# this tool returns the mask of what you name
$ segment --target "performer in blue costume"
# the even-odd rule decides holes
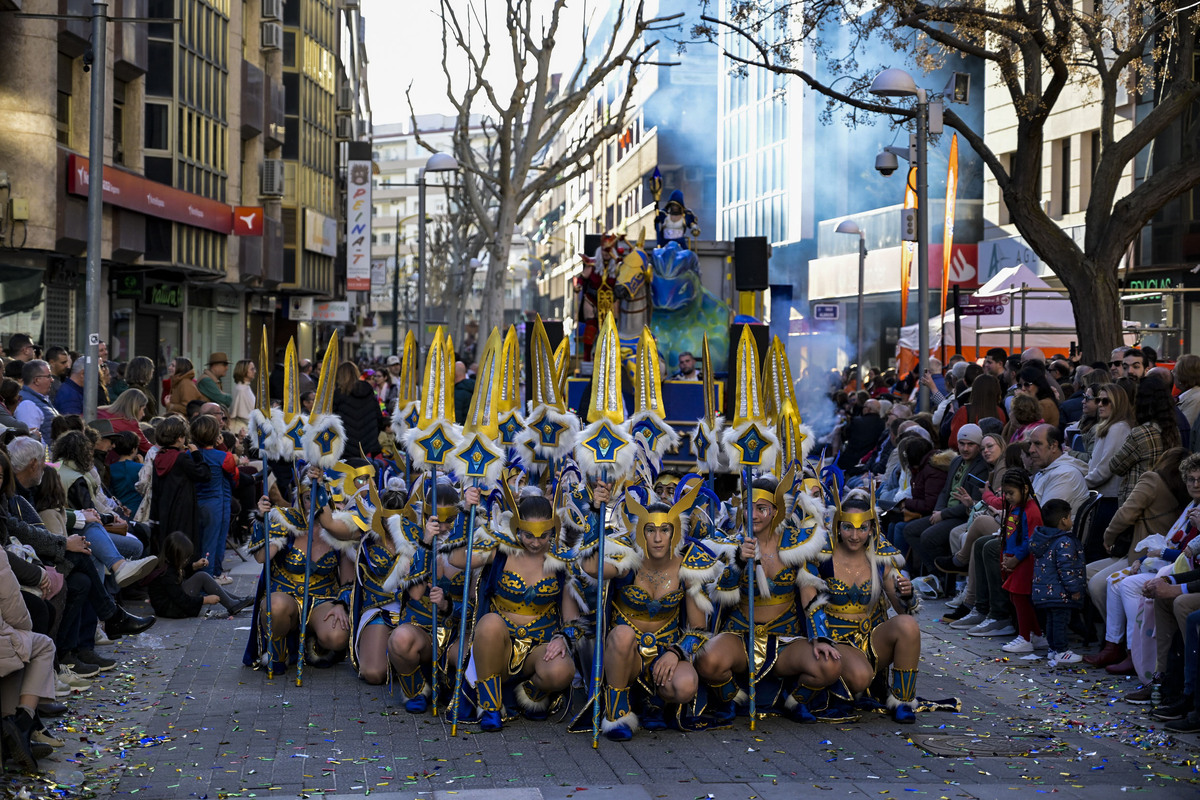
[[[471,566],[487,566],[481,577],[478,605],[479,617],[475,626],[471,654],[481,725],[484,731],[500,731],[504,720],[503,688],[506,683],[515,683],[514,698],[528,719],[546,719],[553,698],[569,689],[576,673],[570,647],[580,634],[577,604],[564,589],[569,555],[556,535],[558,525],[551,502],[545,496],[528,494],[516,502],[503,484],[506,508],[491,525],[490,536],[478,538]],[[465,548],[450,554],[450,563],[460,569],[467,563]]]
[[[821,551],[818,571],[828,599],[824,609],[829,631],[841,655],[841,681],[855,698],[872,688],[873,698],[886,705],[897,723],[914,723],[915,687],[921,647],[920,630],[914,614],[918,606],[911,581],[900,572],[905,559],[881,534],[872,492],[856,489],[837,505],[834,521],[835,536],[828,540]],[[886,681],[888,667],[892,666],[890,688],[878,685]],[[897,613],[889,619],[888,607]]]
[[[720,723],[733,720],[749,669],[748,650],[755,653],[755,678],[759,691],[759,707],[780,710],[796,721],[806,722],[815,719],[807,707],[812,696],[839,679],[841,657],[825,624],[816,559],[827,537],[820,507],[803,494],[791,495],[792,471],[779,483],[763,476],[752,484],[752,533],[741,535],[735,563],[729,564],[715,582],[715,600],[723,607],[718,631],[695,660],[696,671],[709,687],[707,709]],[[746,565],[752,559],[757,561],[753,635],[751,643]],[[763,696],[762,687],[774,686],[772,696]]]

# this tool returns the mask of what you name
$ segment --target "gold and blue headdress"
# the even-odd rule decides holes
[[[411,428],[416,427],[419,415],[417,384],[419,368],[417,345],[414,333],[410,329],[406,335],[403,346],[400,365],[399,389],[395,403],[391,411],[391,429],[397,442],[401,442],[405,433]]]
[[[282,420],[272,416],[269,387],[269,376],[271,363],[267,329],[264,324],[262,333],[260,351],[255,380],[256,406],[251,412],[249,419],[249,427],[260,453],[270,460],[282,460],[286,458],[282,450],[283,442],[282,429],[276,424]]]
[[[545,459],[559,458],[570,453],[579,432],[579,418],[568,411],[555,355],[550,349],[549,338],[539,315],[535,322],[530,342],[530,354],[532,377],[530,389],[529,412],[525,419],[525,431],[516,437],[518,444],[529,448],[539,457]],[[564,352],[560,344],[559,353]],[[565,371],[565,360],[561,366]]]
[[[775,425],[779,446],[776,468],[777,473],[781,473],[798,464],[803,465],[816,442],[810,427],[803,424],[796,401],[792,376],[784,344],[780,338],[775,336],[764,358],[762,377],[762,387],[767,420]]]
[[[439,326],[427,353],[419,407],[417,426],[405,432],[402,442],[417,469],[447,467],[451,452],[462,441],[459,427],[455,422],[453,395],[455,360],[452,341],[447,337],[443,328]]]
[[[621,361],[620,344],[614,319],[609,311],[603,319],[593,350],[593,369],[590,400],[587,410],[588,425],[578,436],[574,450],[576,460],[583,474],[616,482],[625,477],[633,466],[636,448],[626,422],[621,386]]]
[[[644,449],[656,469],[660,468],[663,456],[670,450],[678,446],[680,439],[678,433],[665,421],[664,416],[659,355],[655,338],[647,327],[643,327],[638,346],[635,381],[635,412],[629,419],[631,432]]]
[[[282,404],[276,424],[280,431],[282,440],[280,451],[282,460],[293,461],[298,456],[303,456],[303,439],[305,428],[305,420],[299,398],[299,362],[294,338],[289,340],[284,359],[284,384]]]
[[[332,413],[333,397],[336,386],[335,373],[338,362],[338,338],[336,330],[332,335],[322,361],[315,398],[303,435],[303,446],[305,459],[308,463],[327,468],[333,467],[341,459],[345,445],[345,431],[340,417]]]
[[[504,446],[496,444],[499,433],[498,404],[503,376],[501,368],[501,341],[498,330],[494,327],[486,342],[476,379],[475,387],[463,428],[463,442],[453,453],[451,465],[460,479],[476,485],[480,482],[489,486],[501,482],[506,460]]]
[[[738,346],[734,370],[735,381],[731,407],[733,416],[729,427],[722,433],[722,443],[731,465],[747,468],[769,469],[775,465],[778,442],[774,427],[767,419],[763,394],[760,387],[757,346],[749,326],[744,326]]]
[[[724,418],[715,414],[715,388],[709,353],[708,336],[706,332],[703,337],[702,349],[703,365],[702,377],[705,414],[698,422],[692,436],[692,449],[698,465],[706,468],[710,472],[718,469],[720,465],[720,446],[724,425]]]
[[[835,547],[835,541],[839,536],[842,523],[848,523],[856,527],[872,523],[873,529],[867,543],[867,556],[872,566],[871,602],[878,597],[883,588],[881,584],[888,579],[890,574],[898,574],[905,564],[905,556],[883,535],[875,500],[875,481],[870,481],[867,486],[847,492],[844,499],[835,481],[831,483],[830,490],[833,496],[835,510],[832,527],[827,546],[822,554],[823,558],[831,558]],[[843,508],[844,501],[853,498],[861,498],[865,495],[868,502],[868,509],[850,511]],[[919,595],[914,593],[910,613],[915,612],[919,604]]]
[[[525,448],[517,446],[517,441],[526,424],[521,410],[520,383],[520,347],[515,327],[510,325],[504,337],[501,354],[500,367],[502,376],[498,405],[500,442],[506,447],[514,449],[523,459]]]

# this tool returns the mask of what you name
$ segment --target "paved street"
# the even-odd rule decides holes
[[[903,729],[879,715],[851,724],[796,725],[786,720],[766,720],[753,735],[742,719],[735,728],[692,734],[642,732],[628,745],[605,742],[594,752],[588,736],[566,734],[563,724],[516,723],[497,735],[462,727],[454,740],[444,719],[409,715],[385,687],[369,687],[355,679],[347,663],[327,671],[306,670],[304,688],[294,686],[294,672],[273,681],[240,665],[250,617],[159,622],[150,632],[110,647],[124,663],[71,703],[80,714],[63,734],[69,746],[44,764],[61,781],[78,784],[83,770],[83,794],[156,798],[311,797],[444,798],[502,800],[634,798],[688,800],[699,798],[783,798],[851,794],[892,797],[909,792],[941,798],[1013,797],[1012,789],[1102,800],[1131,792],[1168,797],[1193,796],[1200,784],[1200,737],[1175,740],[1159,733],[1142,709],[1116,699],[1129,682],[1085,669],[1052,671],[1033,663],[996,660],[1001,640],[971,640],[936,623],[941,606],[935,602],[924,612],[924,661],[918,691],[925,698],[961,697],[963,714],[928,713]],[[250,591],[253,568],[234,559],[235,591]],[[975,755],[969,752],[1011,753],[1013,736],[1029,756]]]

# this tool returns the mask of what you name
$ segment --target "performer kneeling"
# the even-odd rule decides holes
[[[836,641],[842,664],[841,680],[856,698],[879,680],[884,683],[889,665],[893,668],[890,689],[877,685],[872,692],[881,703],[885,701],[896,723],[915,722],[913,707],[921,641],[919,627],[914,616],[917,606],[912,583],[900,572],[904,558],[881,534],[872,492],[856,489],[839,502],[835,516],[836,539],[824,547],[818,572],[827,586],[828,599],[825,609],[830,633]],[[889,618],[887,610],[889,604],[899,615]]]
[[[612,579],[610,624],[604,645],[605,714],[600,728],[611,741],[630,740],[639,726],[639,715],[632,710],[631,689],[641,695],[641,724],[648,730],[665,730],[664,705],[686,706],[696,698],[699,680],[691,659],[708,638],[703,628],[712,605],[705,592],[705,585],[719,574],[723,565],[710,548],[684,536],[682,514],[693,507],[701,486],[697,485],[672,506],[654,502],[644,508],[633,494],[627,494],[625,504],[635,517],[633,536],[610,537],[606,550],[605,579]],[[594,556],[583,569],[594,578],[596,567]],[[583,714],[590,719],[590,704],[586,705]]]
[[[567,564],[560,555],[561,544],[556,537],[557,522],[551,502],[544,496],[529,494],[516,503],[506,491],[508,511],[501,513],[488,538],[478,543],[472,556],[474,565],[490,567],[481,577],[479,607],[481,615],[475,626],[471,655],[477,680],[475,684],[483,731],[499,731],[503,724],[502,684],[510,680],[518,681],[514,694],[527,719],[546,719],[552,697],[569,689],[575,673],[570,647],[579,634],[574,623],[579,613],[574,599],[563,591]],[[453,551],[449,562],[459,569],[466,565],[465,550]],[[563,626],[563,619],[573,622]]]
[[[754,653],[759,708],[775,707],[795,720],[805,722],[815,720],[807,705],[813,695],[837,681],[840,671],[840,654],[826,629],[819,593],[820,581],[815,577],[816,559],[826,538],[821,509],[808,495],[789,496],[786,492],[793,484],[791,471],[779,484],[768,478],[755,479],[752,488],[752,534],[742,536],[735,563],[728,565],[716,581],[716,599],[723,607],[719,630],[694,661],[699,677],[710,686],[707,710],[722,724],[732,720],[743,689],[736,678],[749,672],[748,652]],[[753,634],[749,620],[747,564],[756,564],[756,589]],[[767,697],[760,689],[769,686],[772,690]]]

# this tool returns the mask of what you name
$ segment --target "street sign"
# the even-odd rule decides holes
[[[960,314],[970,316],[984,316],[999,315],[1004,312],[1004,304],[997,302],[993,303],[979,304],[976,303],[960,305]]]
[[[840,318],[840,305],[836,303],[819,303],[813,305],[813,319],[819,321],[838,321]]]

